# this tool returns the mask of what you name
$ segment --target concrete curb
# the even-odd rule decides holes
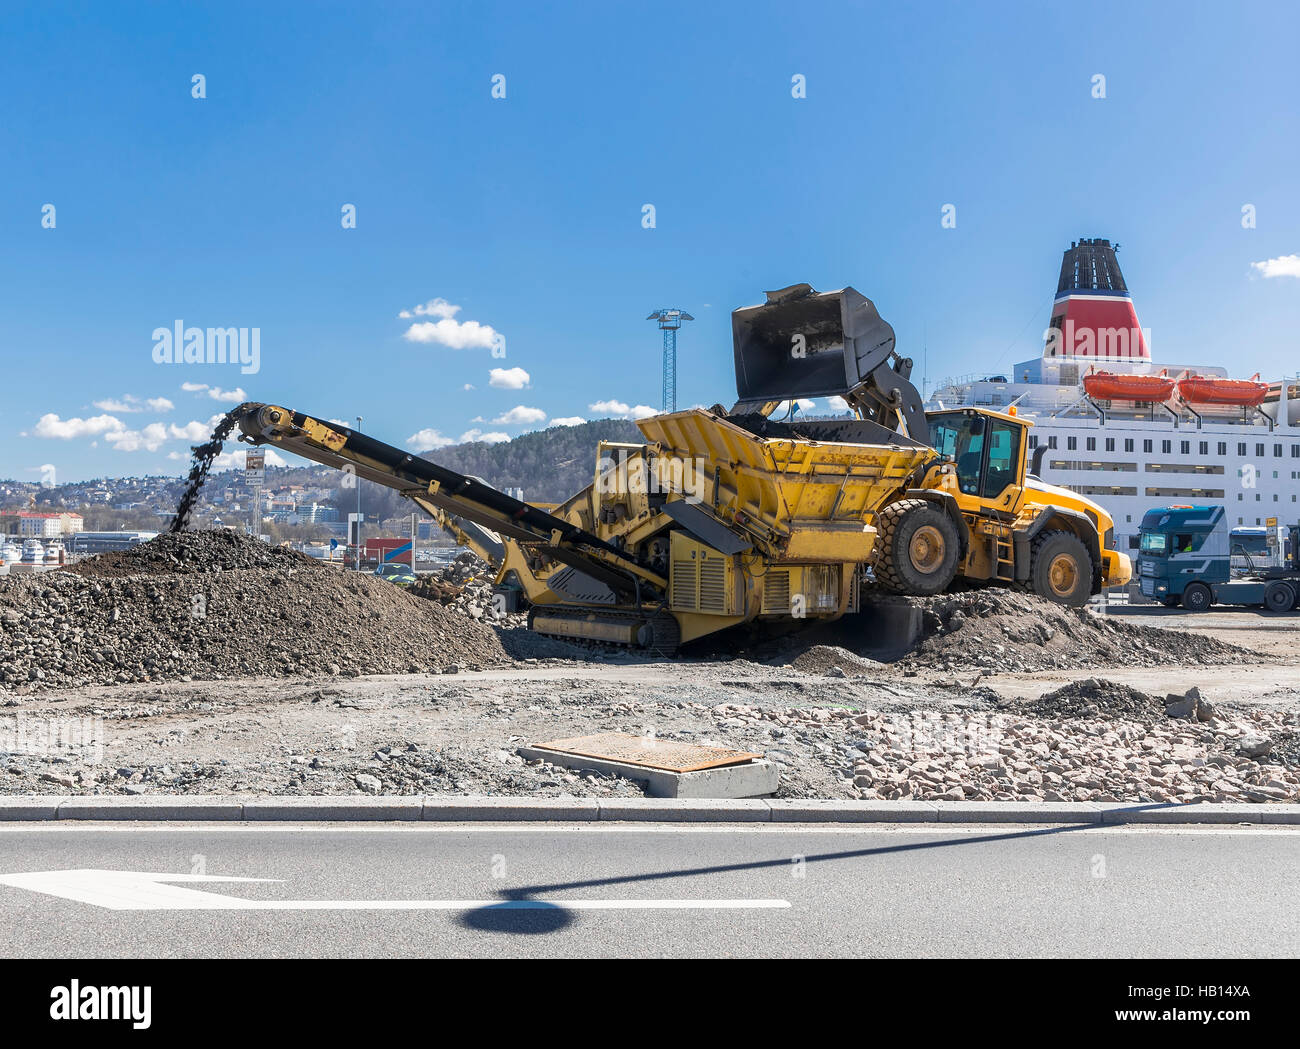
[[[20,821],[283,822],[423,821],[428,822],[540,822],[575,823],[620,822],[833,824],[953,824],[1178,825],[1201,824],[1300,825],[1300,804],[1182,804],[963,802],[901,802],[806,799],[533,798],[437,796],[295,796],[252,798],[224,796],[0,795],[0,823]]]

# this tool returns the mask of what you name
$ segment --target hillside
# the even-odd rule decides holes
[[[481,478],[497,488],[520,487],[529,501],[554,502],[566,498],[592,482],[595,466],[597,444],[600,440],[637,442],[645,440],[633,422],[619,419],[602,419],[570,427],[556,427],[522,435],[508,442],[489,444],[480,442],[451,446],[425,453],[427,457],[448,468]]]

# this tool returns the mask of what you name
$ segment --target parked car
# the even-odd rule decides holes
[[[385,563],[380,565],[375,569],[374,574],[391,582],[396,585],[405,587],[411,585],[417,581],[417,576],[407,564]]]

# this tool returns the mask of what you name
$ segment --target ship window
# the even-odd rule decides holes
[[[1247,446],[1245,442],[1239,442],[1237,446],[1237,455],[1243,456],[1247,454]]]
[[[1116,443],[1115,438],[1106,438],[1105,443],[1105,450],[1109,452],[1115,451]]]
[[[1031,434],[1028,438],[1028,447],[1032,449],[1038,447],[1038,440],[1037,436]]]
[[[1261,457],[1265,456],[1265,445],[1262,443],[1257,443],[1255,452],[1256,456]]]
[[[1238,493],[1237,497],[1240,502],[1244,499],[1244,495],[1242,493]]]
[[[1218,442],[1217,447],[1217,455],[1227,455],[1227,446],[1226,442]]]
[[[1190,454],[1190,441],[1181,441],[1180,444],[1180,454]]]
[[[1073,450],[1077,449],[1077,437],[1073,436],[1067,436],[1067,450]]]
[[[1054,435],[1048,437],[1048,445],[1049,449],[1057,449],[1057,437]]]
[[[1091,451],[1096,451],[1096,437],[1088,437],[1086,440],[1086,450]]]
[[[1172,441],[1168,440],[1164,440],[1161,442],[1162,452],[1166,454],[1171,453],[1172,447]]]
[[[1125,452],[1133,452],[1135,447],[1134,439],[1125,439],[1124,446]]]
[[[1274,446],[1274,451],[1273,453],[1275,457],[1281,457],[1283,454],[1283,445],[1277,442]]]
[[[1199,442],[1199,454],[1204,455],[1209,455],[1209,443],[1205,441]]]
[[[1153,451],[1153,441],[1150,439],[1145,439],[1143,442],[1143,448],[1144,452],[1149,453]]]
[[[1293,444],[1291,448],[1291,454],[1293,458],[1300,458],[1300,444]]]

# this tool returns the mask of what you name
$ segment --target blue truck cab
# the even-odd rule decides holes
[[[1300,576],[1292,566],[1257,567],[1235,577],[1232,566],[1233,542],[1224,506],[1180,505],[1151,509],[1141,521],[1137,572],[1140,592],[1171,607],[1180,605],[1191,611],[1203,611],[1215,603],[1260,606],[1276,612],[1290,611],[1300,599]]]

